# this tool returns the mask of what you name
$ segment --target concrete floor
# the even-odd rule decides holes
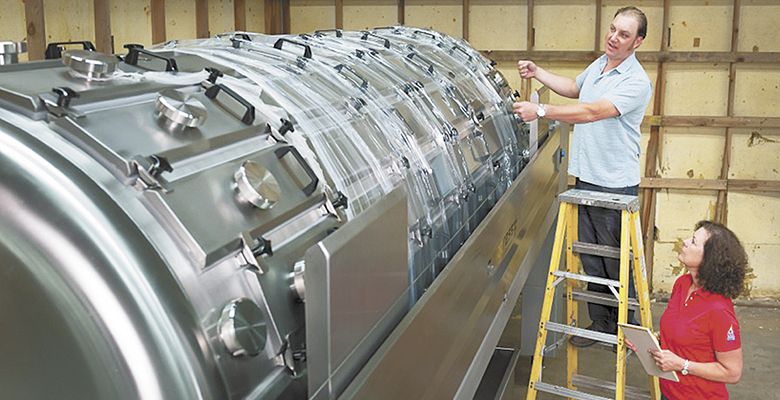
[[[736,308],[736,313],[740,322],[744,355],[744,367],[741,381],[735,385],[727,385],[732,399],[780,399],[780,391],[775,386],[780,378],[776,363],[780,362],[780,308],[754,307],[741,306]],[[615,361],[616,355],[607,347],[596,345],[579,351],[579,370],[581,374],[614,381]],[[504,399],[525,399],[532,358],[520,356],[514,372],[514,382],[505,394]],[[565,386],[565,348],[553,357],[544,357],[543,381]],[[519,348],[520,338],[520,306],[518,305],[504,332],[499,346]],[[646,375],[636,357],[632,356],[629,360],[627,372],[627,384],[644,389],[648,388]],[[657,330],[659,319],[667,303],[653,302],[652,307],[654,326]],[[540,393],[537,399],[560,399],[561,397]],[[580,306],[582,321],[587,319],[585,307]]]

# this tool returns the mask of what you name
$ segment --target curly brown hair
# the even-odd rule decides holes
[[[703,228],[708,232],[709,237],[704,244],[703,260],[699,268],[698,279],[703,288],[710,292],[720,294],[729,298],[737,298],[743,291],[746,273],[748,266],[748,260],[746,252],[740,241],[732,231],[722,224],[704,220],[696,223],[696,229]]]

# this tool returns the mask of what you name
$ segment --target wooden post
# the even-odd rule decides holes
[[[469,28],[470,0],[463,0],[462,8],[463,8],[462,16],[463,20],[462,23],[462,35],[463,39],[468,40],[469,38]]]
[[[265,0],[265,17],[266,33],[271,34],[284,34],[290,32],[290,5],[289,0]]]
[[[108,0],[94,0],[94,9],[95,43],[97,51],[109,54],[114,54],[115,50],[113,47],[110,19],[110,8]]]
[[[534,0],[528,0],[527,9],[527,51],[533,51],[535,44],[534,15]],[[524,79],[521,82],[521,97],[525,100],[530,99],[531,89],[531,84],[530,80]]]
[[[343,14],[344,10],[343,5],[343,0],[335,0],[335,25],[336,29],[343,29]]]
[[[240,31],[247,31],[247,17],[246,13],[247,9],[246,0],[234,0],[234,26],[235,30]]]
[[[602,18],[602,10],[603,4],[602,0],[596,0],[596,12],[595,21],[596,23],[595,28],[594,51],[599,52],[602,38],[601,33],[602,26],[601,22]]]
[[[405,23],[405,0],[398,0],[398,24],[400,25],[404,25]]]
[[[166,27],[165,4],[165,0],[151,0],[151,17],[152,39],[153,44],[161,43],[166,41]]]
[[[25,10],[26,28],[29,60],[40,60],[44,58],[46,43],[45,24],[43,0],[24,0]]]
[[[196,38],[206,38],[210,36],[209,29],[208,4],[208,0],[195,0],[196,33]]]

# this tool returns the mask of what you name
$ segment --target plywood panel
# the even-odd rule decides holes
[[[669,49],[673,51],[731,51],[731,45],[733,10],[733,0],[686,0],[684,1],[672,1],[669,14],[671,31],[670,44]]]
[[[744,243],[761,244],[780,244],[780,230],[778,226],[780,222],[780,194],[757,194],[734,192],[728,194],[729,226]]]
[[[265,12],[264,1],[255,0],[247,1],[247,9],[246,13],[247,17],[247,31],[261,33],[266,32],[265,25]]]
[[[640,170],[643,174],[645,170],[647,149],[650,137],[650,127],[646,127],[641,129],[641,133],[640,144],[641,148],[640,155]],[[640,189],[640,195],[643,193]]]
[[[729,172],[729,178],[744,179],[775,180],[780,180],[780,130],[758,129],[733,129],[731,166]]]
[[[344,29],[349,30],[363,30],[376,27],[397,25],[398,15],[398,5],[397,0],[344,0],[343,4],[344,12]]]
[[[233,0],[209,0],[208,5],[209,9],[208,13],[210,37],[220,33],[235,31],[234,8]]]
[[[725,129],[719,128],[671,128],[666,128],[663,137],[663,150],[660,167],[661,177],[668,178],[699,179],[718,179],[721,171],[723,150],[725,139]]]
[[[321,29],[331,29],[335,28],[335,6],[333,0],[292,0],[290,4],[290,19],[292,33],[309,33]]]
[[[780,259],[780,245],[756,244],[745,244],[749,265],[752,270],[748,276],[749,286],[749,297],[771,297],[776,298],[780,297],[780,274],[777,273],[777,260]]]
[[[735,84],[735,95],[734,114],[740,116],[759,116],[776,117],[780,115],[780,67],[776,65],[768,65],[753,64],[749,65],[738,65]]]
[[[663,189],[657,192],[657,212],[655,224],[657,231],[657,240],[663,242],[674,242],[679,239],[689,237],[696,222],[701,220],[714,218],[715,212],[715,205],[717,198],[717,191],[691,191]]]
[[[405,24],[411,26],[424,27],[448,34],[458,38],[462,37],[462,0],[406,0],[405,5]]]
[[[643,43],[638,51],[659,51],[661,48],[661,44],[663,17],[663,0],[643,0],[628,2],[621,0],[605,0],[602,2],[601,35],[605,37],[615,13],[618,9],[630,4],[640,9],[646,16],[648,20],[647,35]],[[604,40],[600,44],[600,49],[604,50]]]
[[[151,30],[151,9],[150,0],[136,0],[132,1],[120,0],[110,0],[111,10],[111,24],[114,37],[114,46],[119,52],[125,43],[138,43],[147,46],[152,45]],[[170,32],[166,35],[172,37]]]
[[[539,64],[545,69],[556,74],[575,79],[577,75],[581,73],[587,66],[587,64],[572,62],[554,62],[556,63],[543,64]],[[577,104],[579,99],[571,99],[563,97],[551,92],[549,102],[552,104]],[[532,89],[538,89],[543,85],[534,79],[532,82]],[[514,74],[518,74],[516,68]]]
[[[567,0],[551,1],[534,1],[535,49],[540,50],[593,50],[594,46],[595,24],[596,13],[593,0]]]
[[[502,62],[497,63],[496,67],[503,75],[506,79],[510,86],[515,90],[519,90],[521,83],[521,79],[517,70],[517,64],[514,62]]]
[[[74,3],[66,0],[46,0],[44,3],[44,14],[46,26],[46,42],[81,41],[86,40],[95,43],[94,18],[94,10],[92,2],[84,2],[79,6],[74,6]]]
[[[663,111],[663,115],[688,115],[725,116],[727,111],[729,65],[725,64],[693,64],[669,63],[666,75],[666,93]]]
[[[166,28],[166,33],[167,39],[192,39],[196,37],[195,9],[192,0],[165,0]]]
[[[25,40],[27,35],[25,27],[25,18],[24,3],[21,1],[3,1],[3,10],[0,14],[0,40],[4,40],[21,41]]]
[[[507,0],[470,0],[470,6],[469,21],[470,25],[469,40],[470,44],[477,49],[486,50],[524,50],[527,46],[527,31],[525,21],[527,21],[527,1]]]
[[[780,2],[773,0],[742,0],[742,6],[740,16],[740,26],[738,46],[738,51],[747,51],[776,52],[780,51],[780,42],[777,38],[777,22],[780,17]]]

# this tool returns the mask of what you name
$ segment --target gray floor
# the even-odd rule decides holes
[[[732,399],[780,399],[780,389],[775,388],[780,377],[776,363],[780,362],[780,309],[761,307],[737,307],[736,312],[740,322],[744,355],[744,366],[742,380],[737,385],[727,385]],[[614,380],[615,366],[615,354],[608,347],[594,346],[580,351],[579,370],[581,374],[603,379]],[[532,358],[520,356],[516,366],[513,385],[508,389],[504,399],[520,399],[525,398]],[[565,384],[565,349],[553,357],[545,357],[543,376],[544,381],[550,383]],[[520,316],[518,305],[501,339],[499,346],[519,348]],[[647,389],[647,378],[635,356],[629,359],[627,384]],[[652,309],[655,329],[666,304],[659,302],[653,304]],[[562,398],[541,392],[537,398],[542,399],[558,399]],[[580,318],[587,319],[583,312]],[[584,312],[585,306],[579,309]]]

